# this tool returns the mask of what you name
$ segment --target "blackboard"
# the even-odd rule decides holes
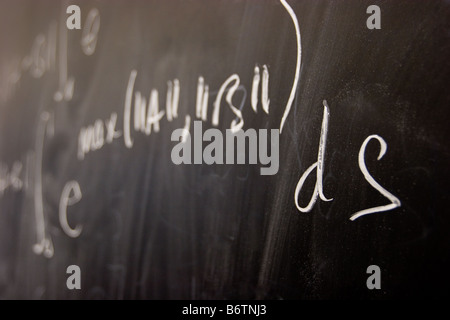
[[[450,249],[448,200],[450,151],[449,145],[450,3],[446,1],[324,1],[191,0],[187,1],[0,1],[0,299],[368,299],[441,298],[447,295]],[[176,147],[196,142],[207,129],[215,129],[226,137],[227,130],[253,130],[259,140],[267,132],[268,155],[272,150],[273,173],[261,174],[269,165],[258,158],[250,164],[251,146],[244,148],[245,163],[217,162],[210,164],[192,146],[190,163],[176,164],[172,155]],[[68,288],[68,266],[79,266],[81,289]],[[67,12],[69,5],[79,6],[81,19],[80,28],[68,28],[73,11]],[[379,266],[380,287],[370,288],[370,266]],[[367,10],[372,5],[379,7],[379,28],[373,27],[376,11]],[[181,135],[173,139],[176,128]]]

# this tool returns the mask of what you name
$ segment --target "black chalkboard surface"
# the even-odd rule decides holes
[[[446,1],[324,1],[191,0],[187,1],[25,1],[1,0],[0,5],[0,299],[371,299],[442,298],[448,295],[450,259],[450,212],[447,205],[449,188],[450,138],[450,3]]]

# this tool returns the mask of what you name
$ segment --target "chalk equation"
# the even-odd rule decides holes
[[[76,158],[80,166],[88,166],[91,153],[101,152],[104,146],[110,144],[122,144],[124,152],[134,147],[137,135],[145,137],[158,134],[162,126],[172,126],[172,161],[174,165],[219,164],[261,164],[260,175],[276,175],[279,169],[279,142],[294,102],[300,81],[302,61],[302,49],[300,23],[292,7],[284,0],[279,0],[290,18],[295,35],[296,52],[292,53],[296,60],[294,73],[288,99],[283,106],[282,117],[276,120],[280,127],[269,129],[248,128],[242,108],[249,108],[255,115],[259,111],[266,118],[271,117],[274,106],[269,95],[271,69],[277,68],[261,61],[255,61],[250,84],[242,83],[242,75],[235,73],[224,76],[221,86],[213,89],[203,74],[196,75],[197,89],[191,94],[197,98],[192,113],[183,114],[179,111],[180,93],[185,87],[178,78],[162,79],[167,91],[150,88],[145,92],[136,89],[135,82],[145,70],[131,69],[127,75],[117,75],[127,79],[123,92],[125,99],[115,111],[89,123],[78,129]],[[16,192],[24,191],[33,197],[36,232],[36,242],[33,247],[34,253],[50,258],[54,255],[54,246],[47,224],[47,218],[43,203],[43,190],[45,186],[42,178],[44,146],[48,138],[53,136],[54,115],[46,111],[39,116],[34,148],[12,164],[0,163],[0,198],[9,190]],[[18,60],[9,78],[6,99],[11,96],[19,85],[21,77],[27,72],[37,80],[50,70],[58,72],[58,87],[54,90],[53,98],[55,102],[70,101],[77,89],[75,77],[71,76],[67,58],[68,46],[67,35],[69,31],[64,20],[60,23],[52,22],[46,34],[39,34],[35,39],[30,53]],[[293,204],[301,214],[312,211],[318,199],[328,202],[335,201],[324,189],[323,176],[327,169],[325,165],[328,129],[333,120],[332,111],[327,101],[322,102],[323,114],[321,128],[318,138],[317,160],[299,177],[293,196]],[[389,146],[380,134],[374,133],[362,141],[359,153],[354,159],[367,183],[387,199],[388,204],[362,209],[354,213],[349,212],[349,220],[354,221],[366,215],[392,210],[401,206],[401,201],[377,182],[366,166],[366,148],[368,144],[378,143],[380,150],[377,160],[382,160]],[[68,217],[77,204],[83,201],[83,186],[74,178],[65,183],[60,195],[58,210],[59,226],[69,238],[78,238],[83,233],[83,224],[70,225]],[[89,12],[83,28],[73,27],[82,30],[80,47],[87,57],[95,56],[100,28],[100,11],[94,8]],[[300,195],[307,192],[304,185],[308,179],[316,179],[308,204],[300,204]],[[227,129],[225,133],[216,128],[223,123],[221,116],[221,108],[225,108],[234,119],[226,125]],[[249,88],[249,100],[245,94],[237,104],[237,92],[247,92],[246,84]],[[202,125],[206,123],[213,127],[203,132]],[[64,9],[60,18],[67,17]]]

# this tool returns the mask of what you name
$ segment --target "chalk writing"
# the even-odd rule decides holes
[[[280,104],[276,99],[270,99],[271,92],[270,73],[278,66],[260,63],[265,61],[252,61],[250,67],[253,72],[249,77],[232,71],[228,74],[219,75],[220,82],[213,85],[203,70],[191,75],[196,83],[196,90],[189,95],[195,97],[195,103],[185,108],[180,99],[188,86],[180,81],[181,75],[171,76],[171,79],[161,79],[165,90],[156,84],[149,88],[141,89],[138,78],[146,71],[131,67],[122,74],[124,97],[115,111],[77,126],[76,157],[78,163],[88,164],[90,154],[101,151],[106,144],[121,143],[125,151],[134,147],[134,138],[139,136],[157,136],[163,127],[172,126],[171,142],[175,142],[171,154],[172,161],[175,165],[186,164],[261,164],[260,175],[276,175],[279,170],[279,137],[286,123],[295,99],[299,85],[302,59],[302,48],[300,27],[296,14],[286,0],[279,1],[289,16],[294,28],[296,49],[295,54],[296,62],[292,86],[285,88],[289,94],[288,99]],[[19,192],[23,190],[32,193],[36,226],[36,242],[33,247],[34,253],[50,258],[54,255],[53,241],[48,226],[48,218],[44,207],[43,175],[44,147],[46,139],[54,137],[56,117],[53,112],[43,111],[39,116],[33,150],[28,150],[26,157],[8,164],[0,161],[0,198],[9,192]],[[52,21],[45,32],[39,33],[33,40],[30,51],[24,56],[13,61],[14,67],[9,74],[6,98],[15,90],[26,72],[36,79],[43,78],[47,72],[54,72],[57,77],[57,87],[52,90],[54,103],[58,106],[72,99],[75,92],[75,79],[71,74],[68,58],[69,46],[68,35],[69,19],[67,23]],[[323,179],[324,175],[330,111],[327,101],[323,100],[323,114],[316,160],[301,175],[295,187],[294,202],[299,212],[311,212],[319,198],[326,202],[334,200],[325,196]],[[71,213],[83,199],[82,187],[74,177],[65,183],[59,199],[58,214],[60,227],[66,236],[77,239],[82,232],[84,224],[70,223]],[[389,204],[358,211],[350,217],[351,221],[372,213],[388,211],[401,206],[400,200],[376,182],[366,167],[365,154],[367,144],[372,140],[377,140],[381,146],[378,161],[386,154],[387,144],[379,135],[371,135],[362,143],[358,159],[359,167],[367,182],[389,200]],[[93,56],[99,42],[100,12],[94,8],[89,11],[82,31],[79,46],[85,56]],[[279,105],[284,105],[278,129],[263,129],[249,128],[248,114],[257,114],[259,110],[265,124],[272,116]],[[300,205],[300,197],[305,188],[307,178],[315,178],[314,190],[306,206]],[[79,6],[72,5],[73,15],[69,29],[81,29],[74,13]],[[66,19],[66,11],[62,9],[60,19]],[[225,121],[225,136],[219,128]],[[204,123],[213,127],[203,131]],[[251,88],[249,98],[247,102],[247,88]],[[270,142],[270,155],[267,149]]]
[[[351,216],[350,220],[354,221],[355,220],[362,216],[369,214],[391,210],[401,206],[400,200],[384,188],[372,177],[367,168],[365,162],[365,151],[368,143],[373,139],[377,140],[380,144],[381,148],[377,160],[382,159],[385,154],[387,149],[387,145],[383,138],[377,135],[371,135],[365,139],[360,149],[358,160],[359,166],[367,182],[384,196],[392,202],[390,204],[371,208],[365,209],[357,212]]]

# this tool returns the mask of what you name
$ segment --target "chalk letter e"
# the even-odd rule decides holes
[[[81,29],[81,11],[79,6],[75,5],[71,5],[67,7],[66,12],[67,14],[73,13],[67,18],[66,22],[66,25],[69,30],[77,29]]]
[[[381,289],[381,272],[379,266],[375,265],[370,265],[367,269],[366,273],[372,275],[368,277],[368,278],[366,282],[367,288],[371,290],[374,289]]]
[[[371,5],[367,8],[366,13],[372,15],[367,19],[366,24],[367,28],[372,30],[373,29],[381,29],[381,11],[379,6],[375,5]]]
[[[71,265],[67,267],[67,269],[66,273],[71,275],[67,278],[66,285],[69,290],[77,289],[81,289],[81,271],[79,266],[75,265]]]

